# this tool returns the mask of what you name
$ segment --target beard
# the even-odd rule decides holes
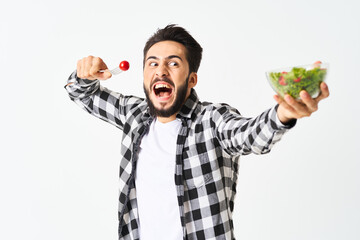
[[[149,107],[150,114],[153,116],[158,117],[169,117],[175,114],[180,111],[181,108],[185,101],[188,85],[189,76],[188,76],[183,85],[179,86],[176,90],[176,98],[172,105],[169,107],[165,109],[160,109],[156,108],[152,101],[151,102],[149,90],[146,89],[145,85],[143,86],[146,97],[147,103]],[[168,78],[164,78],[160,81],[164,81],[170,83],[174,86],[174,85],[171,80],[168,79]],[[153,81],[155,82],[161,80],[160,79],[158,80]],[[152,89],[151,86],[150,89]]]

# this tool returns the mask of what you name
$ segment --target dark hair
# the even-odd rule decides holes
[[[179,43],[185,46],[186,50],[186,58],[189,64],[189,73],[197,72],[200,65],[201,60],[202,56],[202,48],[198,42],[183,28],[175,25],[176,24],[168,24],[165,28],[157,30],[148,40],[145,45],[143,53],[144,53],[144,57],[143,64],[145,64],[146,55],[149,49],[155,44],[162,41],[174,41]]]

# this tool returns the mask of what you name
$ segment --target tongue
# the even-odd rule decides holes
[[[160,92],[159,95],[159,97],[169,97],[170,95],[170,93],[168,92]]]

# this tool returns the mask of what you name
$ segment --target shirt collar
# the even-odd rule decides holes
[[[177,118],[191,118],[197,115],[197,114],[200,110],[198,106],[199,100],[198,95],[197,97],[196,91],[192,88],[189,96],[182,107],[177,115]]]

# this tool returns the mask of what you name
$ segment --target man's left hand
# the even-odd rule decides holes
[[[294,100],[294,98],[287,94],[282,98],[276,94],[274,98],[279,105],[277,112],[279,119],[284,125],[293,119],[298,119],[309,116],[318,109],[318,103],[323,99],[329,97],[329,90],[327,85],[324,81],[320,85],[321,93],[318,97],[313,99],[305,90],[301,91],[300,94],[301,101]]]

